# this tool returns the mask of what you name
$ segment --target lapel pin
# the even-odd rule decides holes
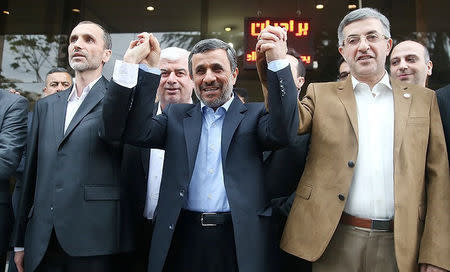
[[[411,94],[409,93],[404,93],[403,96],[405,98],[410,98],[411,96]]]

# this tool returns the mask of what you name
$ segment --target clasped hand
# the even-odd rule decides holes
[[[124,62],[136,64],[143,63],[141,64],[146,64],[150,67],[158,67],[160,56],[160,46],[158,40],[151,33],[143,32],[137,36],[137,39],[130,42],[129,46],[123,58]]]
[[[286,57],[287,49],[287,32],[285,28],[270,26],[270,25],[263,29],[260,33],[258,37],[258,41],[256,45],[256,51],[258,54],[265,53],[265,58],[266,56],[267,63],[274,60],[283,59]]]

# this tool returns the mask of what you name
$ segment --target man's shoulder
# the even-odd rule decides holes
[[[450,97],[450,84],[448,85],[447,85],[437,90],[436,89],[436,94],[438,97],[442,97],[442,98],[446,97],[448,100]]]
[[[24,97],[20,95],[10,93],[9,91],[0,89],[0,97],[3,105],[10,105],[14,104],[18,102],[26,103],[27,101],[28,100]]]

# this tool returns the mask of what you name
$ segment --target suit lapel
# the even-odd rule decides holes
[[[408,87],[397,81],[391,78],[391,83],[393,91],[394,105],[394,161],[396,157],[397,158],[404,135],[409,114],[410,105],[413,98],[410,93],[407,92]]]
[[[189,172],[189,177],[191,177],[193,171],[198,149],[201,133],[202,120],[202,116],[200,107],[200,103],[198,103],[192,108],[186,112],[186,115],[183,121],[183,129],[185,137],[186,148],[187,148],[188,163],[190,174]]]
[[[354,93],[351,78],[350,76],[344,81],[340,83],[342,84],[338,84],[337,95],[344,106],[346,110],[347,114],[356,136],[357,141],[359,141],[358,135],[358,131],[357,112],[356,99]]]
[[[107,86],[105,77],[101,77],[89,92],[85,99],[81,104],[74,116],[69,124],[62,140],[59,144],[62,143],[86,115],[101,101],[104,96]]]
[[[73,88],[73,85],[70,89],[65,91],[56,93],[58,97],[54,103],[53,106],[53,124],[56,141],[59,147],[64,135],[64,126],[67,107],[67,99]]]
[[[225,165],[228,150],[233,136],[239,124],[244,117],[244,113],[248,110],[247,109],[244,104],[235,96],[234,100],[231,104],[225,116],[222,129],[221,149],[222,159],[222,165]]]

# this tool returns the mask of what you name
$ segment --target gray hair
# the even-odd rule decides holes
[[[192,58],[194,54],[204,53],[210,51],[214,50],[221,49],[225,50],[227,54],[227,57],[230,63],[231,72],[233,73],[237,67],[237,59],[235,50],[229,45],[221,40],[213,38],[214,39],[208,39],[202,40],[195,44],[192,50],[189,55],[188,62],[190,75],[193,76],[192,63]]]
[[[169,47],[162,50],[161,51],[160,58],[161,60],[164,59],[171,61],[176,61],[188,56],[190,52],[182,48],[176,47]]]
[[[53,68],[47,72],[45,80],[45,84],[46,86],[48,82],[47,81],[48,75],[55,73],[65,73],[69,74],[69,75],[71,79],[72,82],[72,77],[68,71],[68,70],[62,67],[55,67],[57,68]]]
[[[338,37],[339,46],[343,45],[344,38],[343,29],[348,25],[356,21],[362,20],[370,18],[374,18],[379,19],[383,27],[384,33],[381,33],[388,38],[391,38],[390,29],[390,22],[385,16],[375,9],[371,8],[362,8],[353,11],[347,14],[342,20],[339,25],[337,33]]]
[[[103,32],[104,45],[104,49],[112,50],[112,41],[110,33],[101,25],[97,23],[90,21],[82,21],[78,23],[77,26],[79,25],[88,24],[93,24],[98,26]]]

